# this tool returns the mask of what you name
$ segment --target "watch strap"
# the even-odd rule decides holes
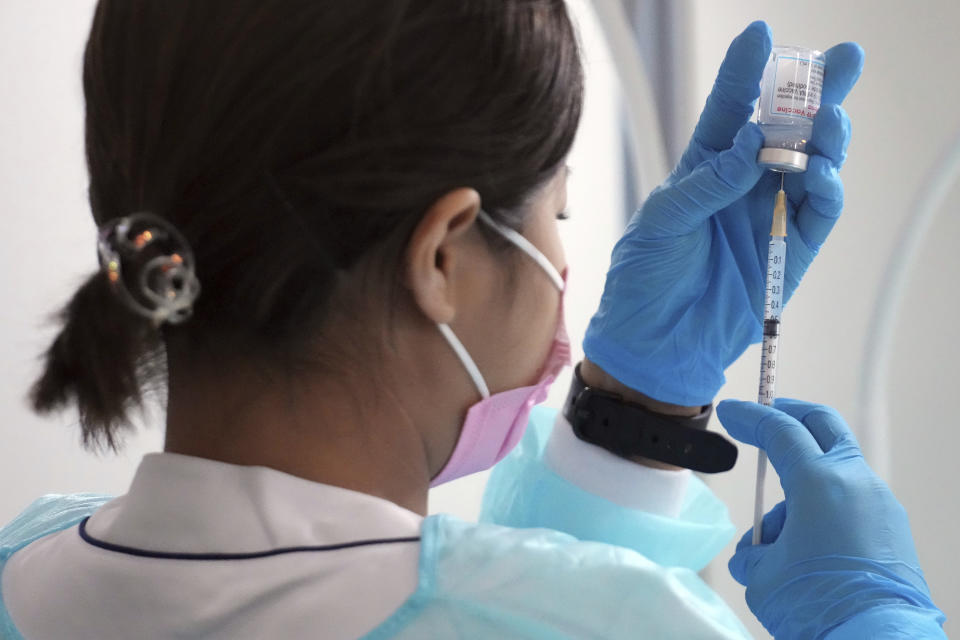
[[[719,434],[706,430],[712,411],[712,405],[706,405],[699,415],[693,417],[671,416],[652,411],[639,404],[625,400],[621,395],[590,387],[581,379],[579,362],[574,370],[570,390],[563,407],[563,415],[570,423],[576,436],[582,440],[604,448],[618,456],[626,458],[638,456],[704,473],[716,473],[730,470],[736,462],[738,450],[734,444]]]

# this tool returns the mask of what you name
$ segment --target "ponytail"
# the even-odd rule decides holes
[[[128,413],[131,409],[141,406],[144,378],[148,377],[160,348],[160,334],[151,321],[132,312],[115,293],[105,273],[99,272],[89,278],[60,313],[61,330],[44,356],[44,370],[30,391],[30,402],[37,413],[51,412],[77,403],[84,447],[90,449],[110,449],[117,452],[120,444],[119,431],[130,428]]]

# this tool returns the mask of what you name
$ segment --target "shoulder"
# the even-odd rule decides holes
[[[634,550],[599,542],[582,541],[566,533],[547,529],[519,529],[486,523],[474,524],[443,514],[427,517],[422,530],[421,578],[429,583],[430,599],[435,603],[470,603],[469,610],[504,619],[538,621],[555,629],[580,629],[585,635],[615,638],[640,637],[645,634],[660,637],[742,637],[747,633],[719,597],[692,570],[661,566]]]
[[[87,493],[76,494],[52,494],[39,497],[11,521],[0,529],[0,553],[9,554],[43,536],[71,527],[90,515],[106,502],[112,499],[110,495]]]
[[[699,581],[695,573],[684,569],[663,567],[636,551],[608,543],[580,540],[570,534],[547,528],[516,528],[488,523],[469,523],[452,516],[443,514],[429,517],[425,522],[422,533],[422,553],[433,557],[436,564],[438,586],[455,590],[465,587],[466,581],[476,583],[481,576],[486,589],[497,583],[512,584],[520,577],[538,580],[542,589],[558,593],[569,590],[579,594],[587,584],[604,585],[604,591],[618,584],[625,587],[652,586],[672,581],[679,575],[690,576]]]

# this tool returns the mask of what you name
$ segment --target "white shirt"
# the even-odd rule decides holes
[[[303,479],[265,467],[232,465],[207,459],[168,453],[145,455],[128,493],[105,504],[80,528],[74,527],[41,539],[12,555],[3,573],[2,595],[12,619],[27,640],[70,637],[76,640],[114,638],[358,638],[380,625],[417,589],[420,515],[381,498]],[[586,489],[621,505],[673,515],[682,503],[690,472],[667,472],[636,465],[577,439],[559,413],[544,459],[554,471]],[[386,541],[394,541],[355,545],[359,541]],[[218,554],[214,560],[195,554]],[[238,559],[222,554],[248,554]]]
[[[73,639],[202,637],[217,638],[357,638],[384,621],[416,588],[419,542],[399,542],[324,551],[302,551],[241,560],[180,560],[143,557],[100,548],[82,539],[76,527],[41,539],[12,556],[3,574],[3,597],[13,621],[27,640],[68,637]],[[332,545],[362,540],[418,536],[422,517],[385,500],[334,486],[312,482],[268,468],[232,465],[201,458],[166,453],[145,455],[128,493],[104,505],[87,521],[86,532],[92,539],[149,551],[188,553],[251,553],[294,547]]]

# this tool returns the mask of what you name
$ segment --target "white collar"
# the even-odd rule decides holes
[[[106,504],[91,517],[86,526],[86,533],[101,541],[148,551],[187,553],[248,553],[288,547],[327,545],[364,540],[418,536],[423,517],[384,499],[344,488],[311,481],[266,467],[234,465],[204,458],[164,452],[144,455],[128,493]]]

